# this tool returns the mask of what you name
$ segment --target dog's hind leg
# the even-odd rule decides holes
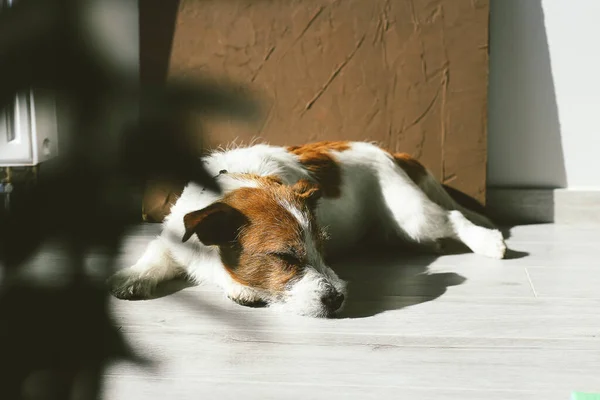
[[[490,219],[485,216],[467,208],[457,203],[437,180],[427,171],[427,174],[417,183],[420,189],[434,202],[443,208],[449,211],[455,210],[459,211],[470,221],[474,224],[483,227],[491,229],[498,229]]]
[[[451,199],[449,195],[444,196],[440,191],[445,192],[443,188],[423,166],[415,160],[403,154],[399,154],[382,161],[377,169],[381,193],[392,223],[400,234],[415,242],[427,244],[434,243],[443,238],[451,238],[461,241],[475,253],[494,258],[503,258],[506,250],[503,237],[500,231],[494,228],[492,223],[484,217],[476,213],[462,208]]]
[[[114,296],[121,299],[133,300],[134,299],[146,299],[150,298],[154,290],[159,283],[170,280],[179,276],[185,275],[185,270],[174,261],[167,247],[161,238],[157,238],[150,242],[141,258],[131,267],[122,270],[110,277],[108,281],[109,289]]]

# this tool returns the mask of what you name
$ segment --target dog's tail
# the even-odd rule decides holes
[[[485,208],[479,201],[472,197],[464,193],[459,190],[445,184],[441,184],[441,185],[448,195],[457,203],[461,206],[483,215],[487,216],[487,212]]]

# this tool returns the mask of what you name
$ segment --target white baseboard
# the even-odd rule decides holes
[[[600,224],[600,190],[547,189],[501,188],[488,188],[487,195],[486,208],[491,216],[499,221],[527,223],[591,224]]]

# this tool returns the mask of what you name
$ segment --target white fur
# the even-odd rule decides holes
[[[311,267],[307,268],[305,274],[286,291],[285,296],[279,301],[274,302],[269,305],[276,310],[295,314],[316,317],[323,317],[328,316],[328,312],[321,302],[321,296],[328,290],[326,285],[335,284],[335,288],[341,293],[346,293],[346,283],[340,280],[331,269],[323,265],[320,269]]]
[[[331,151],[341,168],[342,178],[341,197],[320,199],[316,212],[318,224],[326,228],[331,238],[327,244],[327,253],[334,255],[355,246],[368,227],[375,225],[382,232],[393,232],[412,242],[431,244],[442,238],[453,238],[463,242],[476,253],[495,258],[503,258],[506,249],[502,236],[484,216],[458,206],[430,174],[418,187],[398,165],[390,155],[374,144],[353,141],[347,151]],[[266,298],[271,306],[288,312],[319,317],[325,315],[320,298],[330,284],[341,293],[346,294],[346,284],[325,264],[309,235],[305,235],[309,262],[306,273],[289,287],[284,295],[275,298],[235,282],[222,265],[217,249],[205,246],[194,236],[186,243],[180,243],[184,233],[183,218],[185,214],[205,207],[219,200],[220,196],[191,183],[184,190],[164,222],[162,235],[151,243],[145,253],[136,265],[115,275],[110,282],[114,293],[129,293],[142,288],[142,294],[148,293],[159,281],[175,276],[182,270],[196,282],[212,282],[222,287],[228,296],[240,300],[249,301]],[[262,176],[276,175],[287,184],[292,184],[302,178],[312,179],[310,173],[298,162],[298,158],[282,147],[260,144],[215,152],[203,159],[210,175],[215,176],[224,193],[243,187],[256,186],[256,181],[235,177],[230,173],[250,173]],[[306,231],[310,230],[309,219],[291,204],[283,204]],[[229,174],[218,175],[221,170],[227,170]]]

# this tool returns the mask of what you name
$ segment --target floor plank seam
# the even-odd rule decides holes
[[[525,267],[525,271],[529,282],[535,298],[538,298],[538,295],[531,278],[527,267],[526,269]]]

